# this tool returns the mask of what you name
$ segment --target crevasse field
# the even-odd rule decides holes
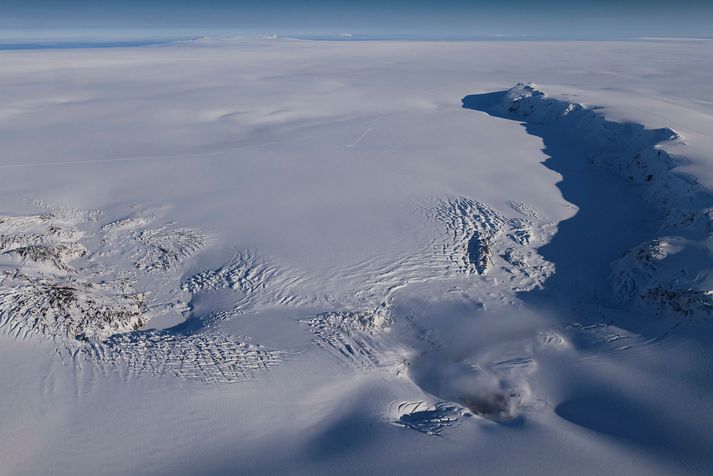
[[[203,39],[148,47],[0,51],[0,473],[9,475],[298,474],[710,474],[713,460],[713,42],[676,40],[609,42],[414,42]]]

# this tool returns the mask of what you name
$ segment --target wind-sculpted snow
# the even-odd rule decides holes
[[[398,373],[408,351],[390,336],[393,297],[402,289],[413,284],[483,275],[488,272],[508,283],[512,291],[532,289],[546,279],[552,268],[533,251],[536,244],[544,242],[551,233],[551,226],[535,208],[522,203],[513,206],[519,217],[508,217],[481,202],[462,197],[438,199],[419,203],[415,210],[425,212],[426,224],[433,227],[434,240],[424,243],[420,249],[410,250],[402,255],[378,257],[323,274],[310,274],[283,263],[256,250],[239,251],[223,265],[196,273],[183,280],[182,290],[200,299],[200,303],[210,303],[213,296],[220,294],[222,302],[231,299],[230,307],[212,310],[208,304],[202,318],[205,322],[217,323],[231,320],[252,312],[264,312],[277,306],[295,308],[315,306],[332,310],[301,318],[301,323],[312,333],[314,343],[347,367],[359,369],[389,368]]]
[[[73,271],[69,263],[85,255],[88,250],[78,241],[83,237],[83,233],[75,226],[84,219],[81,213],[68,210],[57,210],[49,213],[25,216],[10,216],[0,217],[0,266],[18,266],[36,268],[48,268],[55,271],[64,272]]]
[[[470,321],[484,318],[491,303],[496,309],[519,302],[519,297],[546,288],[559,269],[541,251],[558,232],[548,215],[524,201],[509,200],[504,210],[469,196],[443,196],[417,202],[413,211],[426,229],[421,243],[393,254],[383,254],[319,273],[310,273],[262,250],[240,250],[215,266],[184,274],[193,257],[209,247],[211,242],[198,230],[160,219],[158,210],[137,210],[112,220],[100,220],[100,213],[60,209],[34,215],[0,217],[0,330],[18,338],[40,336],[63,343],[78,366],[105,369],[128,376],[169,376],[211,383],[233,383],[261,377],[297,351],[287,348],[268,348],[226,332],[227,327],[278,308],[292,308],[302,329],[311,335],[312,349],[329,356],[348,369],[365,373],[384,371],[385,378],[405,378],[434,399],[394,402],[388,410],[388,422],[431,436],[445,436],[449,429],[470,419],[514,424],[549,405],[534,385],[541,362],[576,345],[586,348],[590,359],[666,340],[666,336],[648,340],[610,323],[570,322],[561,329],[533,328],[530,333],[512,332],[526,324],[528,316],[498,317],[498,323],[487,321],[473,334]],[[549,98],[527,84],[501,94],[488,107],[489,112],[535,124],[563,123],[558,129],[569,139],[585,145],[588,161],[624,177],[661,211],[661,234],[627,251],[612,263],[609,279],[615,300],[623,307],[634,304],[654,306],[658,311],[682,315],[713,312],[713,295],[704,287],[708,263],[704,239],[712,230],[706,196],[695,184],[672,173],[676,162],[657,145],[676,136],[668,128],[650,132],[638,126],[605,121],[596,111]],[[174,315],[185,323],[168,329],[150,329],[153,318]],[[398,301],[415,289],[434,299]]]
[[[460,273],[486,275],[495,267],[506,270],[517,283],[512,285],[520,290],[534,287],[543,282],[552,271],[551,265],[543,260],[535,251],[537,245],[545,242],[552,233],[549,223],[540,219],[542,215],[535,209],[520,202],[512,207],[526,218],[509,218],[483,203],[462,197],[438,200],[433,209],[433,214],[443,228],[445,240],[436,251],[446,255],[455,269]]]
[[[681,315],[689,315],[697,312],[710,313],[713,306],[706,283],[713,261],[704,251],[705,242],[713,229],[713,217],[711,213],[713,194],[699,185],[694,178],[677,173],[674,168],[682,162],[663,149],[662,145],[680,140],[679,135],[669,128],[647,129],[638,124],[609,121],[595,109],[549,97],[530,84],[519,84],[508,91],[477,96],[468,96],[463,99],[464,107],[486,111],[492,115],[525,121],[527,127],[543,126],[556,129],[559,136],[579,146],[586,154],[586,159],[602,169],[616,173],[631,183],[644,199],[660,212],[658,236],[625,252],[623,256],[612,263],[610,279],[614,297],[621,303],[633,302],[663,311],[672,311]]]
[[[463,326],[463,338],[487,336],[487,328],[469,335],[469,319],[481,319],[489,306],[517,303],[519,297],[543,289],[559,269],[540,252],[558,231],[546,213],[523,201],[505,200],[502,209],[470,196],[443,196],[417,202],[413,211],[425,228],[422,241],[394,254],[383,253],[319,273],[308,272],[262,250],[240,250],[211,267],[197,268],[191,259],[211,246],[202,232],[162,219],[160,210],[139,210],[104,221],[100,213],[56,208],[34,215],[0,217],[0,330],[21,339],[36,335],[64,343],[76,362],[133,376],[170,376],[207,382],[232,383],[256,378],[283,362],[295,350],[265,347],[226,332],[227,326],[277,308],[291,308],[310,337],[313,347],[351,370],[405,376],[422,391],[434,397],[433,404],[418,400],[395,403],[388,410],[391,423],[432,436],[441,436],[468,417],[508,423],[547,406],[534,384],[538,369],[551,353],[568,351],[574,341],[596,356],[651,343],[614,325],[573,322],[562,330],[544,328],[499,341],[511,328],[493,329],[496,339],[473,345],[454,345],[454,336],[439,331]],[[486,108],[492,113],[534,124],[561,123],[561,134],[586,145],[588,161],[624,177],[661,211],[661,234],[624,253],[611,267],[612,294],[621,305],[644,304],[681,316],[713,312],[713,297],[704,286],[708,263],[701,239],[712,230],[706,196],[695,184],[672,173],[676,161],[657,145],[676,136],[668,129],[649,131],[639,126],[606,121],[594,110],[548,98],[527,84],[501,94]],[[458,318],[421,302],[408,311],[394,303],[416,286],[423,286],[425,296],[439,296],[446,307],[458,302]],[[185,324],[167,329],[150,329],[153,318],[175,315]],[[700,266],[691,268],[690,263],[703,258]],[[425,326],[423,320],[441,318]],[[463,319],[458,325],[448,319]]]
[[[102,227],[101,231],[105,233],[105,240],[117,249],[125,249],[130,251],[135,267],[142,271],[165,271],[175,268],[182,262],[196,253],[205,246],[205,239],[201,233],[195,230],[170,226],[164,226],[156,228],[148,227],[152,220],[147,216],[133,216],[117,220]]]
[[[424,211],[435,238],[420,249],[392,257],[378,257],[320,275],[309,274],[284,264],[255,250],[242,250],[221,266],[194,274],[183,281],[182,289],[208,303],[215,292],[232,291],[232,304],[230,308],[206,312],[203,319],[207,322],[219,322],[237,318],[242,314],[277,307],[315,306],[332,309],[300,320],[313,335],[314,342],[348,367],[365,369],[386,366],[398,366],[406,359],[397,342],[387,338],[391,326],[392,300],[398,291],[411,284],[483,275],[491,271],[494,276],[507,282],[512,291],[532,289],[546,279],[552,268],[533,251],[536,244],[544,242],[551,233],[551,226],[536,209],[523,203],[512,206],[520,217],[508,217],[481,202],[462,197],[438,199],[419,203],[416,211]]]
[[[711,42],[693,40],[608,42],[341,42],[213,38],[148,48],[70,49],[0,52],[0,352],[2,474],[367,474],[705,474],[713,464],[713,435],[705,415],[712,406],[713,202],[709,195],[713,115]],[[460,98],[528,75],[549,85],[547,90],[530,85],[469,98],[461,109]]]
[[[221,290],[229,289],[235,291],[235,299],[231,309],[212,312],[204,318],[209,322],[218,322],[233,319],[247,311],[275,306],[297,307],[314,305],[347,307],[357,304],[366,309],[376,304],[369,298],[375,294],[367,293],[360,298],[360,291],[368,287],[367,281],[379,276],[362,275],[345,278],[344,271],[338,271],[332,276],[311,276],[288,267],[278,265],[275,261],[252,251],[242,251],[222,267],[195,274],[183,282],[183,289],[197,296],[206,295]],[[321,313],[302,319],[301,323],[313,334],[313,341],[320,348],[325,350],[348,367],[367,369],[394,363],[385,357],[393,353],[383,341],[384,332],[390,324],[387,288],[392,288],[386,284],[382,292],[375,291],[377,301],[382,304],[371,311],[333,311]],[[335,286],[337,280],[342,281]]]
[[[383,342],[383,330],[387,328],[390,323],[389,317],[382,311],[370,312],[330,312],[319,314],[302,321],[314,333],[316,344],[325,349],[338,359],[353,367],[362,368],[376,367],[384,363],[384,355],[387,348]]]
[[[676,239],[659,238],[642,244],[626,252],[624,256],[612,264],[612,273],[613,289],[616,299],[626,303],[636,296],[640,296],[654,279],[655,275],[662,266],[662,262],[671,252],[675,243]]]
[[[205,243],[201,234],[194,230],[184,228],[174,229],[158,228],[160,229],[145,229],[136,236],[136,240],[143,245],[139,252],[143,255],[137,260],[136,265],[139,269],[148,271],[161,270],[167,270],[173,268],[194,254],[203,247]]]
[[[81,341],[91,338],[103,339],[115,333],[133,331],[143,326],[149,319],[142,311],[145,296],[121,285],[87,279],[72,265],[89,252],[81,241],[87,234],[78,227],[96,221],[97,213],[64,209],[56,209],[44,214],[0,218],[0,241],[2,245],[1,266],[5,269],[0,277],[0,329],[20,338],[35,334]]]
[[[392,424],[417,431],[430,436],[442,437],[446,430],[458,424],[463,416],[471,416],[463,407],[444,402],[439,402],[432,404],[422,401],[407,401],[405,402],[393,402],[389,410],[389,419]]]
[[[436,215],[446,226],[448,231],[452,236],[454,248],[461,248],[462,260],[461,269],[468,273],[477,273],[484,276],[492,266],[493,254],[492,245],[502,234],[506,221],[503,216],[481,203],[468,199],[458,199],[448,201],[436,209]]]
[[[232,383],[256,378],[278,365],[284,358],[286,352],[266,349],[256,345],[243,342],[233,337],[215,332],[204,332],[196,334],[186,334],[167,331],[147,331],[143,332],[117,334],[102,342],[93,343],[87,347],[86,353],[92,362],[106,365],[126,375],[139,375],[172,376],[213,383]]]
[[[102,226],[98,224],[99,213],[65,209],[51,209],[50,213],[0,218],[0,265],[4,269],[0,277],[0,331],[18,338],[37,336],[55,340],[71,354],[129,375],[169,375],[211,382],[233,382],[254,377],[278,364],[282,359],[283,352],[265,349],[212,330],[180,331],[140,331],[155,317],[170,313],[188,318],[190,294],[180,289],[180,265],[206,245],[201,232],[171,224],[155,226],[156,217],[143,213],[115,220]],[[155,278],[156,271],[162,272],[159,280]]]
[[[26,265],[30,263],[37,265],[46,265],[62,271],[73,271],[68,263],[85,255],[87,251],[85,247],[77,243],[62,243],[58,244],[30,244],[23,246],[14,246],[1,254],[2,260],[10,263],[14,262],[22,265]],[[13,239],[15,245],[19,240]]]
[[[296,305],[319,300],[310,294],[310,288],[303,274],[288,267],[279,265],[272,259],[252,250],[244,250],[239,252],[227,263],[215,269],[203,271],[191,276],[182,283],[182,288],[194,295],[214,292],[223,289],[229,289],[240,293],[241,297],[235,305],[235,310],[245,309],[262,305]]]
[[[20,273],[6,271],[0,278],[0,328],[5,332],[18,337],[27,337],[33,334],[83,341],[90,338],[103,339],[117,333],[134,331],[143,326],[148,320],[142,311],[144,297],[140,294],[127,294],[89,281],[66,277],[31,277]]]

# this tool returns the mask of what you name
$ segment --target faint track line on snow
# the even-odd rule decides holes
[[[347,148],[351,148],[355,147],[368,135],[373,131],[376,125],[381,118],[382,117],[377,117],[377,118],[370,123],[370,124],[355,141],[345,146]]]
[[[219,150],[218,151],[204,152],[150,156],[120,157],[115,158],[50,162],[23,163],[7,164],[0,165],[0,169],[11,168],[40,167],[43,166],[57,166],[80,165],[138,161],[169,160],[216,156],[226,153],[235,151],[257,149],[274,145],[311,140],[313,137],[300,137],[300,138],[280,140]]]

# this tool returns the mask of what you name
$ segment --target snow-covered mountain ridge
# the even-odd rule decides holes
[[[687,315],[699,312],[713,312],[713,278],[709,275],[713,264],[711,234],[713,230],[713,193],[700,185],[695,178],[676,172],[676,166],[685,163],[685,157],[673,156],[665,150],[668,143],[681,142],[681,137],[670,128],[648,129],[639,124],[617,122],[606,119],[597,109],[549,96],[532,84],[521,83],[507,91],[490,96],[485,103],[481,96],[469,96],[463,99],[464,107],[487,110],[490,114],[522,121],[528,128],[544,125],[556,128],[561,137],[578,142],[586,152],[584,159],[629,181],[635,189],[661,215],[656,219],[658,232],[651,239],[625,252],[621,258],[611,263],[610,278],[613,296],[622,304],[632,301],[655,310]]]

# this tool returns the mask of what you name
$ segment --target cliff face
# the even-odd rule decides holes
[[[632,304],[658,311],[686,315],[713,310],[713,283],[709,274],[712,262],[711,243],[713,193],[705,189],[693,178],[676,172],[676,166],[685,162],[685,157],[673,157],[662,146],[673,141],[680,141],[681,137],[670,128],[648,129],[639,124],[609,121],[596,109],[548,96],[531,84],[519,84],[505,92],[463,98],[464,107],[483,110],[495,116],[522,121],[527,128],[548,127],[567,140],[575,141],[587,155],[572,160],[587,160],[601,170],[612,172],[624,178],[647,203],[658,212],[655,228],[649,239],[626,251],[611,263],[609,279],[612,297],[621,304]]]

